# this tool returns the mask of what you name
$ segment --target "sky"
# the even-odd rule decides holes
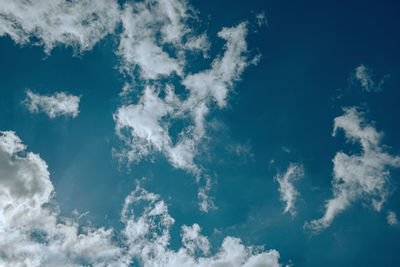
[[[144,0],[138,1],[94,0],[62,0],[0,1],[0,266],[240,266],[396,266],[400,264],[398,252],[400,236],[400,137],[399,115],[400,83],[400,5],[394,1],[315,1],[281,0],[255,1]]]

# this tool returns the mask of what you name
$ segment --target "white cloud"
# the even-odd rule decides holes
[[[398,224],[399,222],[398,220],[395,212],[390,210],[391,211],[388,211],[387,217],[387,221],[389,225],[393,226]]]
[[[360,154],[349,155],[343,152],[338,152],[332,161],[334,162],[332,188],[333,186],[333,198],[327,201],[325,206],[326,210],[322,218],[310,222],[307,226],[316,231],[319,231],[329,226],[336,215],[342,212],[354,202],[361,199],[370,202],[375,210],[380,211],[389,193],[388,188],[388,183],[390,176],[389,167],[400,167],[400,157],[391,155],[383,151],[383,147],[380,144],[382,133],[377,132],[375,128],[364,120],[363,114],[353,107],[344,109],[344,115],[335,118],[333,135],[335,136],[338,129],[343,129],[347,140],[360,144],[362,150]]]
[[[36,113],[43,112],[47,114],[50,118],[54,118],[60,116],[70,116],[74,118],[78,116],[79,108],[80,96],[69,95],[64,92],[58,92],[51,96],[48,96],[36,94],[29,90],[26,93],[26,98],[23,103],[25,104],[31,113]]]
[[[26,147],[13,131],[1,132],[0,144],[0,265],[9,266],[130,266],[134,260],[145,266],[246,266],[250,267],[263,266],[279,266],[279,253],[275,250],[266,251],[260,247],[245,247],[239,239],[227,236],[216,254],[210,256],[210,244],[207,238],[201,234],[200,225],[182,226],[182,247],[176,251],[169,248],[170,232],[174,219],[169,215],[167,205],[156,195],[148,192],[139,186],[126,198],[121,214],[121,220],[125,227],[119,234],[112,229],[96,228],[79,225],[71,219],[62,217],[52,206],[56,205],[52,199],[54,191],[45,162],[36,154],[26,151]]]
[[[69,1],[63,0],[37,0],[33,1],[17,0],[10,1],[4,0],[0,0],[0,36],[9,35],[17,44],[27,44],[33,42],[44,46],[45,52],[48,53],[57,45],[71,46],[80,52],[92,49],[94,45],[108,34],[113,32],[120,20],[120,11],[117,1],[111,0],[84,0],[80,1],[76,0]],[[38,39],[36,42],[34,37]]]
[[[117,53],[122,59],[122,69],[130,73],[138,65],[142,79],[156,79],[176,73],[182,77],[185,61],[184,54],[188,51],[207,51],[209,47],[209,43],[205,34],[196,35],[192,34],[192,30],[187,25],[188,20],[196,20],[194,13],[185,1],[173,0],[161,0],[153,1],[147,0],[142,2],[131,2],[125,4],[122,14],[122,19],[123,31],[120,36],[120,44]],[[172,48],[173,52],[169,52],[165,51],[165,44]]]
[[[293,184],[294,182],[303,178],[304,176],[304,170],[303,166],[299,164],[295,164],[291,163],[288,168],[284,174],[276,174],[275,179],[279,184],[279,189],[281,201],[285,202],[286,204],[284,211],[284,213],[289,212],[292,216],[296,215],[295,203],[296,199],[299,195],[299,193],[296,189]]]
[[[187,250],[190,255],[196,255],[196,253],[200,253],[206,255],[210,254],[210,246],[209,241],[206,237],[201,235],[200,232],[201,230],[199,225],[195,224],[191,227],[186,225],[182,226],[182,241],[183,245]]]
[[[210,178],[211,177],[206,176],[205,178],[204,176],[205,183],[204,185],[199,187],[197,196],[200,202],[199,203],[199,209],[204,212],[208,212],[210,210],[218,209],[217,208],[213,202],[214,198],[209,196],[209,192],[211,189],[212,182]]]
[[[157,96],[154,87],[147,86],[144,90],[143,94],[139,102],[135,105],[122,106],[114,116],[116,123],[116,128],[117,134],[129,144],[134,153],[128,155],[129,161],[138,160],[147,155],[154,149],[161,152],[166,147],[171,147],[171,141],[166,127],[168,126],[162,124],[162,118],[166,116],[173,111],[173,102],[168,101],[164,101]],[[131,130],[132,139],[128,138],[131,136],[125,136],[122,131],[124,128]]]
[[[213,97],[219,107],[223,108],[226,104],[226,99],[229,89],[233,86],[233,82],[238,80],[246,67],[249,65],[246,55],[247,49],[247,44],[245,39],[247,32],[246,23],[242,23],[237,26],[232,28],[223,28],[218,34],[218,36],[226,41],[225,52],[223,58],[217,58],[213,61],[211,69],[194,74],[189,75],[181,82],[192,92],[186,104],[191,106],[195,105],[198,100],[205,100],[209,97]]]
[[[372,74],[372,70],[364,65],[362,64],[358,66],[357,66],[354,72],[354,77],[360,84],[363,90],[369,92],[378,92],[382,91],[382,86],[385,80],[388,76],[389,75],[385,75],[382,80],[377,83],[373,80]]]

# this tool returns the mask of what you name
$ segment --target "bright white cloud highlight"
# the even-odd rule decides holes
[[[33,42],[44,46],[45,52],[48,53],[57,45],[71,46],[81,52],[92,49],[94,45],[108,34],[112,33],[120,20],[120,11],[117,1],[111,0],[74,0],[70,1],[62,0],[36,0],[32,1],[18,0],[9,1],[5,0],[0,0],[0,36],[9,35],[16,43],[24,45]],[[38,38],[37,42],[34,38]]]
[[[43,112],[47,114],[51,118],[55,118],[59,116],[70,116],[74,118],[78,116],[79,108],[80,96],[69,95],[64,92],[58,92],[53,95],[49,96],[36,94],[29,90],[26,93],[26,100],[25,98],[24,103],[31,113],[36,113]]]
[[[398,220],[395,212],[390,210],[389,212],[388,210],[387,217],[387,221],[389,225],[393,226],[398,224],[399,222]]]
[[[9,266],[130,266],[134,260],[144,266],[208,266],[245,266],[249,267],[268,266],[279,266],[279,253],[275,250],[266,251],[260,247],[245,247],[238,238],[227,236],[216,254],[210,255],[210,244],[207,238],[201,234],[200,225],[182,226],[182,247],[176,251],[169,248],[170,232],[174,219],[169,215],[167,205],[156,195],[148,192],[139,186],[126,198],[121,214],[121,220],[124,226],[119,234],[112,229],[96,228],[79,225],[71,219],[61,217],[54,207],[53,197],[54,191],[45,162],[36,154],[26,151],[26,147],[13,131],[0,132],[0,249],[1,253],[0,265]]]
[[[382,133],[376,131],[374,127],[366,122],[362,113],[358,111],[355,107],[344,109],[344,115],[335,118],[333,135],[334,137],[339,129],[343,130],[348,141],[361,144],[361,154],[349,155],[343,152],[338,152],[333,160],[333,179],[332,183],[333,191],[333,198],[327,201],[325,206],[326,210],[322,218],[312,221],[306,225],[315,231],[319,231],[330,226],[335,216],[342,212],[354,202],[361,199],[370,202],[372,206],[376,211],[380,211],[383,203],[385,202],[389,193],[388,188],[388,183],[390,176],[389,167],[400,168],[400,157],[391,155],[383,151],[383,147],[380,143]]]
[[[304,176],[304,169],[302,165],[298,164],[291,163],[288,168],[284,174],[276,174],[275,179],[279,184],[280,200],[286,203],[285,207],[284,212],[285,213],[289,212],[292,216],[296,216],[296,212],[295,205],[296,199],[299,195],[299,193],[296,189],[293,183],[303,178]]]

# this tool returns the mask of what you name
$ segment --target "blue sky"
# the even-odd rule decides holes
[[[201,1],[165,0],[123,1],[94,0],[76,1],[0,1],[0,131],[0,264],[6,266],[350,266],[398,266],[399,215],[400,139],[399,114],[400,58],[399,5],[394,1],[340,1],[325,3],[318,1]]]

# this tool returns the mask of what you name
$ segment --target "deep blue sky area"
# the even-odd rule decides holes
[[[223,45],[216,35],[224,27],[232,27],[245,20],[249,21],[248,46],[251,55],[261,54],[261,59],[257,65],[248,67],[229,95],[226,108],[212,110],[206,117],[210,125],[207,129],[207,137],[200,145],[199,153],[195,160],[202,167],[213,182],[210,192],[217,209],[205,213],[198,210],[197,187],[194,174],[174,168],[160,152],[129,165],[119,162],[111,151],[121,148],[123,142],[116,136],[113,115],[121,105],[120,93],[126,79],[118,70],[119,58],[114,53],[118,46],[118,38],[110,35],[96,44],[93,50],[76,55],[71,47],[57,46],[46,56],[42,46],[18,45],[8,36],[0,37],[0,130],[14,130],[32,152],[37,153],[47,163],[55,190],[55,198],[63,216],[72,217],[74,210],[90,213],[80,220],[96,227],[121,227],[119,215],[125,198],[134,188],[137,180],[142,180],[143,187],[164,199],[175,222],[171,230],[171,248],[178,249],[181,245],[180,230],[182,225],[199,224],[215,250],[227,235],[240,237],[245,245],[259,245],[280,252],[280,263],[296,266],[400,266],[400,225],[389,225],[386,218],[388,209],[400,215],[400,169],[390,169],[390,193],[380,212],[375,211],[366,199],[360,198],[335,217],[331,225],[317,234],[304,227],[305,223],[323,217],[325,201],[332,198],[333,159],[339,150],[351,154],[360,152],[359,144],[347,141],[342,129],[333,137],[334,118],[343,114],[342,108],[356,106],[365,112],[366,121],[384,133],[381,142],[390,155],[400,155],[400,49],[400,4],[396,1],[307,1],[289,0],[207,1],[193,0],[189,3],[197,10],[200,20],[199,27],[207,32],[211,41],[210,59],[219,54]],[[51,119],[45,113],[30,113],[23,103],[28,89],[43,95],[64,91],[81,97],[78,116],[74,118],[63,116]],[[294,183],[299,193],[296,203],[296,217],[283,212],[284,204],[280,199],[276,175],[285,172],[291,162],[304,166],[304,178]],[[381,92],[365,92],[352,78],[355,68],[362,64],[371,69],[372,77],[377,83],[386,75]],[[255,15],[264,11],[268,24],[262,27],[256,27]],[[244,148],[239,154],[233,148],[238,146]]]

